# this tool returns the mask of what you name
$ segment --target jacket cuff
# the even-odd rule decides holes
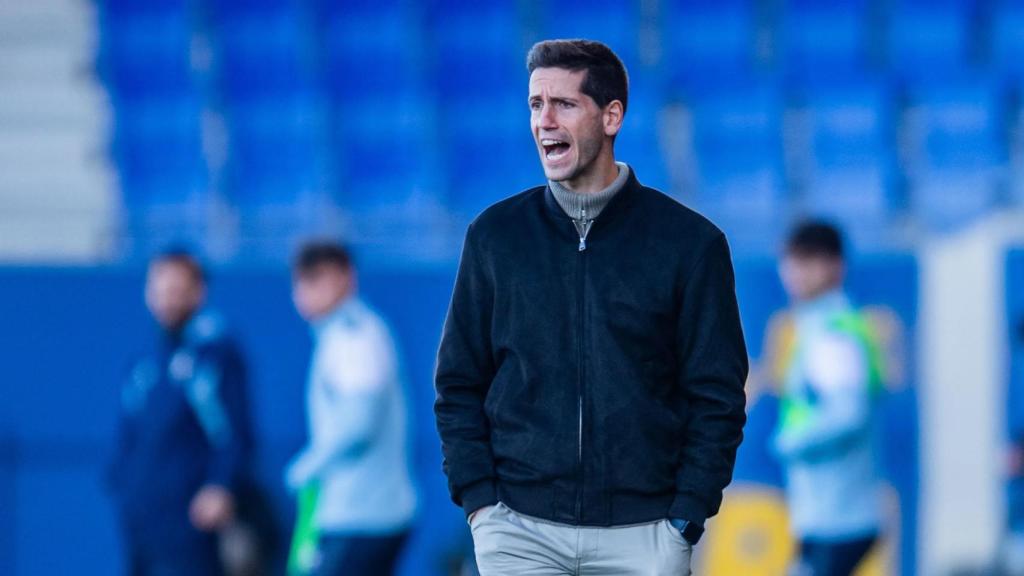
[[[473,512],[487,506],[497,504],[498,500],[496,487],[493,479],[488,478],[472,484],[463,489],[460,495],[461,504],[467,517]]]
[[[669,510],[668,517],[672,519],[679,519],[688,521],[697,525],[703,527],[708,516],[707,506],[697,498],[690,494],[677,494]]]

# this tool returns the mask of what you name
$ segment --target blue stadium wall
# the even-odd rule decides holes
[[[108,497],[101,482],[101,470],[110,444],[118,401],[117,382],[150,326],[141,298],[142,269],[107,268],[56,269],[0,268],[0,355],[4,360],[0,391],[0,573],[13,576],[102,575],[118,573],[120,547]],[[285,531],[294,513],[280,483],[280,470],[304,440],[303,389],[310,338],[307,330],[291,308],[288,272],[226,269],[215,271],[210,301],[231,320],[248,356],[259,447],[256,469]],[[432,414],[434,357],[454,275],[453,268],[407,271],[367,270],[360,279],[364,296],[390,319],[401,346],[414,414],[415,464],[423,497],[419,524],[405,561],[404,574],[438,575],[468,547],[468,534],[460,511],[448,501]],[[899,497],[899,540],[894,573],[914,574],[917,488],[916,398],[911,370],[908,386],[886,399],[884,427],[890,440],[885,459],[886,474]],[[893,310],[907,329],[905,339],[909,350],[916,322],[917,268],[912,256],[892,255],[862,258],[852,267],[850,287],[860,304],[881,304]],[[738,290],[751,356],[761,358],[765,328],[772,313],[786,302],[771,259],[757,258],[737,261]],[[762,393],[751,406],[747,435],[736,468],[737,491],[760,487],[777,499],[782,474],[766,449],[774,418],[773,396]],[[716,538],[728,544],[727,535],[711,531],[705,548],[711,550]]]

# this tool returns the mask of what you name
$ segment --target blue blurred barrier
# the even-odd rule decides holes
[[[0,437],[0,507],[14,514],[0,514],[0,572],[16,576],[116,574],[119,544],[109,499],[105,496],[101,471],[111,441],[118,400],[117,386],[137,345],[150,329],[141,294],[143,271],[135,269],[16,269],[0,269],[0,346],[11,360],[0,390],[3,401],[0,425],[9,431]],[[468,552],[468,534],[463,515],[448,499],[432,408],[434,397],[432,377],[437,345],[454,275],[453,268],[398,271],[365,265],[360,284],[366,298],[390,320],[402,352],[413,420],[414,466],[422,496],[419,523],[406,555],[402,575],[444,575],[447,567]],[[310,343],[308,331],[291,308],[287,270],[224,269],[213,272],[211,302],[229,318],[249,362],[258,447],[254,469],[261,484],[268,490],[283,531],[290,530],[293,504],[281,485],[280,475],[285,462],[304,441],[303,390]],[[901,500],[900,562],[904,574],[913,574],[916,497],[916,459],[907,456],[916,450],[913,386],[893,395],[886,420],[894,449],[886,455],[887,474]],[[908,328],[908,342],[915,325],[917,268],[912,258],[896,255],[855,262],[852,272],[852,292],[859,303],[887,305]],[[752,358],[762,358],[762,335],[773,312],[785,302],[771,258],[737,261],[738,293]],[[752,405],[750,422],[736,469],[737,483],[779,486],[778,466],[764,452],[773,417],[770,402],[763,400]],[[74,553],[51,554],[55,542],[76,542]],[[17,451],[11,451],[10,438],[18,438]]]

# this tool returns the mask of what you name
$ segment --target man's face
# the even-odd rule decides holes
[[[332,264],[322,264],[312,269],[295,275],[293,282],[293,301],[297,311],[306,321],[314,321],[323,317],[330,313],[344,297],[350,293],[354,283],[354,279],[352,273]]]
[[[582,93],[580,89],[587,71],[572,71],[560,68],[536,68],[531,75],[529,85],[529,104],[531,111],[531,128],[546,176],[551,181],[571,183],[587,176],[595,167],[595,161],[607,144],[610,155],[611,138],[618,132],[618,125],[614,120],[606,130],[603,112],[590,96]]]
[[[160,325],[169,330],[177,330],[184,326],[202,305],[205,298],[205,288],[202,281],[194,275],[191,269],[182,263],[171,261],[160,261],[152,263],[148,270],[145,291],[145,301],[150,312]]]
[[[787,253],[783,258],[779,267],[779,273],[785,289],[790,298],[797,302],[810,300],[838,287],[842,282],[844,267],[841,259],[822,255],[802,255]]]

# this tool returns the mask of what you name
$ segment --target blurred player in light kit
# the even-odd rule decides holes
[[[390,332],[383,319],[357,296],[357,274],[347,250],[333,243],[310,243],[300,250],[293,269],[293,301],[300,315],[310,323],[314,339],[314,349],[310,365],[307,394],[310,441],[286,469],[286,484],[295,492],[314,485],[318,490],[312,522],[317,534],[316,555],[311,571],[318,576],[384,576],[392,574],[415,514],[416,498],[411,478],[406,432],[407,416],[397,351]]]
[[[876,542],[881,528],[881,484],[872,439],[875,398],[882,390],[882,359],[870,323],[853,307],[843,289],[845,270],[843,246],[839,230],[824,222],[806,222],[795,228],[788,239],[780,266],[780,277],[792,301],[796,339],[786,355],[781,392],[779,425],[774,445],[786,471],[786,488],[791,524],[800,545],[794,576],[848,576]]]

